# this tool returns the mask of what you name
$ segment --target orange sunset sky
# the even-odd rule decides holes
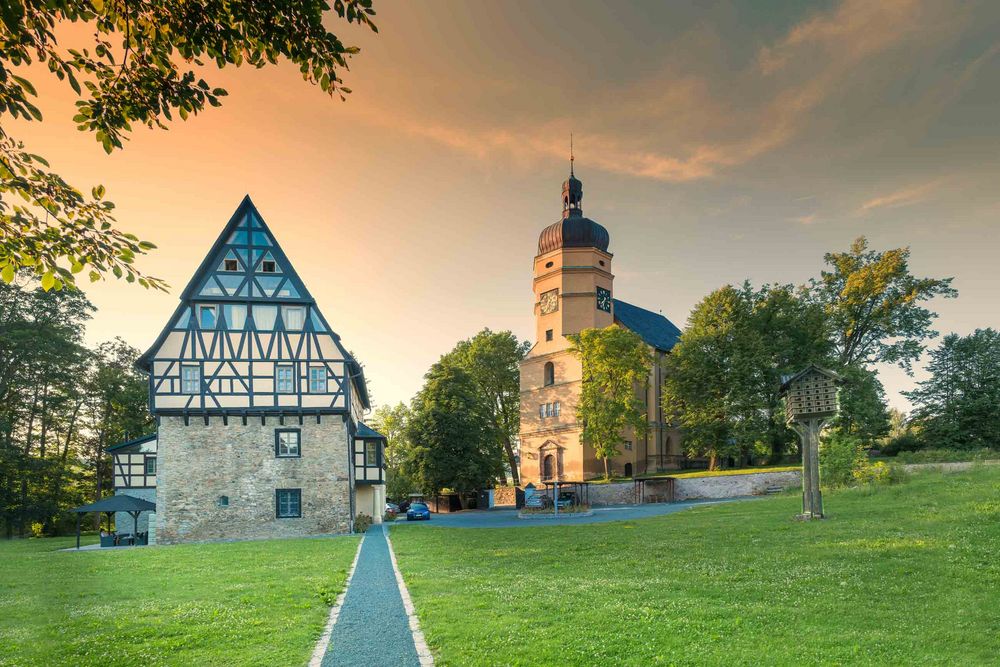
[[[40,70],[33,72],[45,123],[12,123],[10,131],[80,188],[103,182],[116,205],[120,227],[160,246],[139,265],[173,286],[166,295],[113,281],[84,286],[99,310],[87,330],[91,343],[119,335],[144,351],[165,324],[181,291],[245,193],[249,193],[335,330],[364,364],[377,404],[410,399],[430,364],[460,340],[485,327],[529,337],[533,333],[531,263],[540,230],[560,217],[560,186],[568,172],[568,136],[575,133],[577,175],[584,182],[584,213],[609,228],[615,261],[615,296],[664,314],[682,327],[692,306],[714,288],[744,280],[800,283],[820,272],[823,252],[844,249],[862,233],[879,249],[909,245],[916,275],[954,276],[959,299],[934,302],[941,333],[1000,325],[997,291],[1000,286],[1000,3],[904,0],[801,2],[405,2],[374,0],[380,34],[331,20],[333,32],[363,49],[342,78],[355,92],[343,103],[304,83],[294,68],[205,70],[207,81],[230,91],[222,107],[161,130],[136,130],[125,149],[107,157],[93,136],[75,130],[72,90]],[[906,407],[900,393],[916,381],[896,369],[882,369],[891,404]]]

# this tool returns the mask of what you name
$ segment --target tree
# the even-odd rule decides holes
[[[504,454],[515,486],[519,485],[518,467],[514,449],[514,443],[519,433],[520,407],[520,385],[519,364],[531,346],[527,341],[519,341],[511,331],[493,332],[486,328],[470,339],[461,342],[446,356],[453,359],[473,377],[479,389],[484,407],[489,415],[495,435]]]
[[[375,410],[370,420],[373,428],[386,437],[385,456],[387,478],[386,479],[386,494],[389,499],[403,500],[416,489],[416,484],[405,472],[405,464],[412,452],[406,431],[411,415],[409,408],[402,402],[394,406],[382,405]]]
[[[829,425],[860,441],[866,447],[873,447],[890,432],[890,425],[884,388],[876,372],[862,366],[835,367],[842,379],[839,398],[840,413]]]
[[[431,367],[425,377],[425,384],[413,401],[411,416],[405,430],[406,437],[411,444],[411,454],[403,463],[404,472],[419,484],[424,494],[435,495],[445,488],[463,493],[491,486],[502,473],[501,458],[489,415],[483,406],[479,388],[471,375],[453,360],[443,359]]]
[[[596,456],[604,461],[606,479],[610,477],[610,458],[619,454],[618,445],[624,443],[627,429],[641,437],[648,431],[649,424],[643,398],[648,385],[653,353],[636,333],[615,325],[601,329],[587,329],[569,337],[572,343],[570,350],[581,360],[583,372],[581,394],[577,408],[577,418],[583,425],[583,438],[595,451]]]
[[[866,238],[862,236],[855,240],[848,252],[825,254],[824,259],[830,270],[822,271],[819,279],[813,279],[806,290],[810,298],[824,307],[832,328],[834,345],[839,367],[865,367],[878,363],[896,364],[908,372],[924,350],[923,341],[938,335],[931,327],[935,314],[920,304],[938,296],[949,298],[957,296],[957,291],[951,287],[951,278],[917,278],[910,273],[908,265],[910,248],[899,248],[880,252],[869,250]]]
[[[931,352],[927,368],[931,377],[918,383],[918,388],[904,394],[915,404],[911,419],[921,427],[921,438],[931,447],[966,449],[998,447],[1000,441],[1000,332],[988,327],[963,337],[953,333],[945,337],[940,346]]]
[[[155,0],[112,2],[93,0],[16,0],[0,3],[0,116],[39,122],[43,116],[31,100],[38,95],[32,82],[13,71],[38,61],[79,96],[73,121],[81,131],[92,131],[107,153],[121,147],[134,124],[165,128],[175,112],[182,120],[220,102],[227,93],[198,77],[193,68],[213,64],[221,69],[229,65],[261,68],[285,58],[298,66],[303,78],[332,96],[350,93],[338,75],[358,48],[345,45],[323,25],[331,6],[324,0],[233,0],[229,2],[162,2]],[[87,269],[91,282],[110,275],[151,288],[165,289],[164,281],[145,275],[133,265],[135,257],[155,247],[115,228],[112,203],[104,200],[104,186],[93,186],[90,198],[51,171],[45,159],[31,153],[0,126],[0,194],[20,197],[22,205],[0,198],[0,277],[9,284],[24,266],[35,272],[45,290],[75,284],[75,275]],[[339,18],[375,29],[371,0],[334,0],[333,10]],[[93,48],[65,49],[58,44],[56,26],[67,23],[84,23],[93,29]]]
[[[747,282],[740,287],[726,286],[712,293],[695,307],[680,340],[667,358],[663,394],[663,409],[683,428],[685,448],[692,456],[707,456],[713,470],[721,457],[747,458],[756,449],[766,449],[774,461],[797,439],[785,424],[784,407],[779,392],[782,375],[793,373],[812,363],[822,363],[829,355],[830,343],[822,308],[799,297],[791,285],[765,285],[756,289]]]

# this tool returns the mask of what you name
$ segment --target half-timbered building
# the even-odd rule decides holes
[[[356,512],[363,511],[379,521],[385,498],[381,465],[383,439],[362,424],[362,415],[370,406],[363,370],[346,350],[248,195],[237,209],[181,295],[179,304],[159,336],[136,364],[149,375],[149,405],[157,423],[157,434],[148,441],[125,443],[115,450],[116,492],[129,493],[138,482],[156,495],[155,536],[159,543],[200,540],[324,534],[351,531]],[[155,472],[137,477],[142,465]]]

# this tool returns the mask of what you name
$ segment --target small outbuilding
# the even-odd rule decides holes
[[[76,549],[80,549],[80,531],[82,515],[91,512],[99,512],[107,515],[110,524],[111,515],[117,512],[123,512],[129,514],[133,519],[133,545],[136,544],[135,537],[137,532],[139,515],[143,512],[156,512],[156,504],[143,499],[123,494],[120,494],[104,498],[94,503],[74,508],[70,511],[77,513]]]

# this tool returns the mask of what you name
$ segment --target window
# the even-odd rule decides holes
[[[224,271],[238,271],[239,269],[238,261],[235,259],[224,259]]]
[[[218,507],[229,507],[229,500],[228,496],[223,495],[218,497],[217,502]]]
[[[554,264],[552,261],[550,261],[545,264],[545,268],[552,268]]]
[[[201,329],[213,329],[216,327],[217,315],[217,310],[215,305],[201,305],[199,308],[199,324]]]
[[[145,474],[148,476],[156,474],[156,458],[152,457],[145,457]]]
[[[277,306],[255,305],[253,311],[254,322],[258,330],[272,330],[277,316]]]
[[[185,365],[181,367],[181,389],[184,394],[200,394],[200,366]]]
[[[314,367],[309,369],[309,391],[312,393],[325,393],[328,391],[327,378],[327,373],[326,368],[316,368]]]
[[[545,340],[548,341],[552,341],[553,339],[553,331],[554,330],[550,329],[545,331]]]
[[[373,440],[365,440],[365,466],[373,467],[378,466],[378,442]]]
[[[275,456],[281,458],[296,458],[301,456],[300,441],[301,435],[299,429],[280,429],[275,431]]]
[[[627,450],[631,451],[633,449],[633,445],[631,441],[625,441],[624,444],[624,449]]]
[[[277,393],[294,393],[294,370],[292,366],[284,365],[280,365],[276,367],[276,377],[275,382]]]
[[[298,518],[302,516],[301,511],[301,489],[276,489],[276,518]]]
[[[228,329],[233,330],[242,330],[245,326],[247,306],[242,304],[228,304],[223,306],[223,311],[226,323]]]
[[[561,410],[561,406],[560,402],[555,402],[553,405],[553,416],[559,417]]]
[[[282,314],[285,327],[286,330],[300,330],[304,327],[305,313],[305,309],[302,307],[282,307]]]
[[[264,260],[261,265],[261,271],[264,273],[276,273],[276,262],[272,260]]]
[[[540,404],[539,409],[539,417],[541,418],[545,418],[545,404]]]
[[[549,386],[554,384],[554,366],[553,362],[548,362],[544,365],[543,380],[545,386]]]

